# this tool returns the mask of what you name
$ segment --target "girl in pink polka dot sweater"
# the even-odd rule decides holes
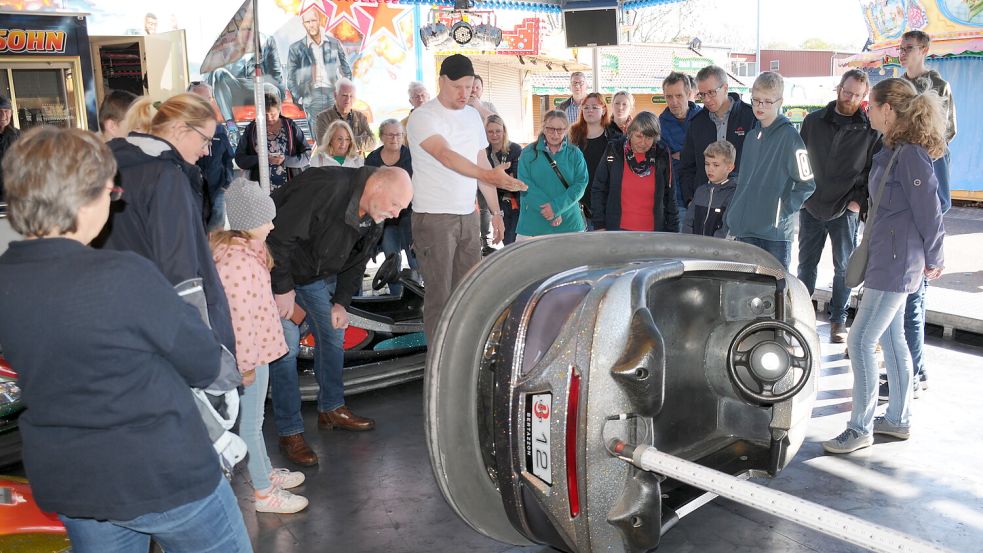
[[[257,511],[286,514],[300,511],[308,505],[308,499],[285,490],[301,485],[305,478],[304,473],[272,468],[262,431],[269,380],[269,363],[287,353],[287,347],[272,293],[270,274],[272,259],[264,241],[272,228],[276,210],[273,201],[255,182],[237,178],[225,193],[227,216],[230,230],[214,231],[210,237],[214,260],[229,302],[236,341],[237,361],[245,389],[241,402],[240,437],[246,442],[248,450],[247,468],[254,487]]]

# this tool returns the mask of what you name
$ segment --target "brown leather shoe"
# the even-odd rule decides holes
[[[351,431],[365,431],[373,429],[376,422],[372,419],[360,417],[352,413],[347,406],[342,406],[334,410],[319,413],[318,426],[323,429],[329,429],[338,428]]]
[[[279,437],[279,450],[292,462],[301,466],[312,466],[318,464],[318,457],[308,445],[305,440],[303,433],[293,435]]]
[[[831,343],[846,343],[848,336],[848,331],[845,323],[832,323],[830,329]]]

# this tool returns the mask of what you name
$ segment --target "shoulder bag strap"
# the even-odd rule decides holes
[[[876,217],[880,201],[884,191],[885,185],[893,164],[900,151],[905,145],[899,145],[890,158],[880,179],[879,185],[874,197],[869,214],[864,226],[864,230],[861,243],[869,241],[870,230]]]
[[[569,184],[559,169],[554,159],[550,156],[549,152],[544,150],[544,154],[552,168],[561,182],[565,189],[569,189],[570,185]]]

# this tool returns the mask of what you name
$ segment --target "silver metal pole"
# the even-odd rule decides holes
[[[614,439],[610,448],[621,459],[643,470],[657,473],[820,532],[876,552],[889,553],[914,553],[947,551],[940,547],[925,541],[800,498],[751,482],[744,480],[662,452],[651,446],[632,446]]]
[[[599,72],[599,51],[598,47],[591,48],[592,52],[592,87],[593,85],[592,92],[600,92],[599,81],[600,83]]]
[[[253,32],[254,38],[253,47],[255,67],[254,96],[254,104],[256,108],[256,148],[258,156],[260,186],[269,194],[270,188],[269,153],[267,139],[266,113],[261,62],[262,58],[261,43],[259,28],[259,4],[258,0],[253,0]],[[245,136],[241,140],[249,140],[251,137]]]
[[[761,0],[757,0],[756,33],[756,47],[755,70],[755,76],[761,73]]]

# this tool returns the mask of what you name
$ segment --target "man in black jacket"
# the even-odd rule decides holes
[[[735,166],[739,169],[745,134],[749,132],[756,122],[751,106],[743,102],[737,93],[728,93],[728,76],[722,68],[711,65],[700,70],[696,77],[698,93],[697,98],[703,102],[704,108],[691,120],[681,156],[679,183],[686,206],[692,201],[696,188],[708,182],[704,167],[704,151],[708,145],[718,140],[726,140],[735,146],[737,153]],[[736,173],[730,177],[736,178]]]
[[[830,334],[832,343],[844,343],[847,337],[846,318],[851,289],[846,286],[844,279],[849,258],[855,248],[860,211],[867,206],[867,182],[873,154],[879,142],[879,133],[871,128],[867,114],[859,107],[870,88],[867,74],[858,70],[850,70],[843,75],[837,90],[837,99],[822,109],[809,114],[803,122],[800,133],[807,148],[817,188],[800,211],[798,278],[805,284],[811,296],[815,290],[818,266],[828,234],[831,242],[834,267],[832,295],[829,307],[831,325]]]
[[[374,420],[354,415],[345,405],[342,376],[344,330],[348,325],[347,308],[359,287],[367,262],[382,234],[384,219],[396,217],[412,200],[412,187],[409,175],[400,168],[364,168],[321,167],[308,169],[272,195],[277,208],[277,216],[267,242],[274,261],[271,277],[273,290],[289,348],[287,355],[271,364],[272,399],[280,449],[292,461],[305,467],[317,464],[317,457],[305,442],[296,361],[300,329],[292,319],[295,300],[306,313],[317,343],[314,369],[318,384],[319,427],[363,431],[374,428]]]

